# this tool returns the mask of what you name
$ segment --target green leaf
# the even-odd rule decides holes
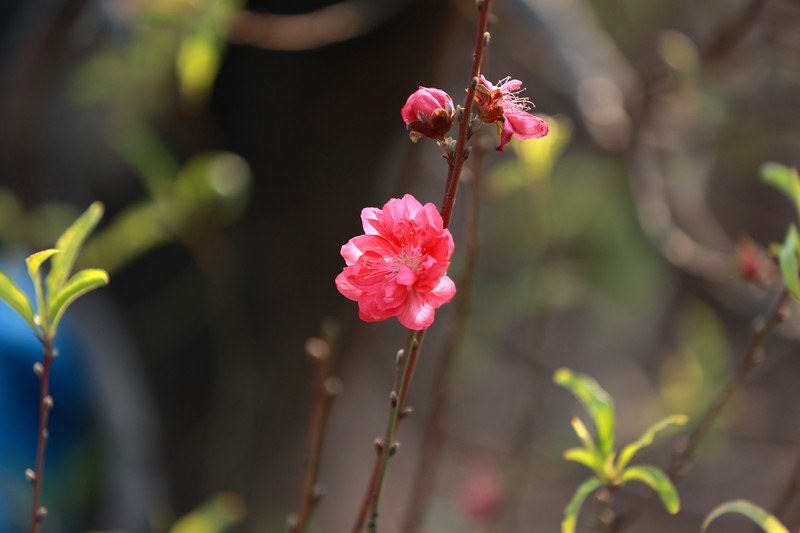
[[[554,374],[554,382],[570,390],[585,407],[593,419],[597,433],[597,446],[604,457],[613,452],[614,440],[614,427],[615,421],[614,417],[613,400],[603,388],[591,377],[583,374],[576,373],[566,368],[560,368]]]
[[[667,511],[672,514],[677,514],[680,509],[680,503],[677,491],[667,475],[660,469],[653,466],[643,465],[631,467],[623,471],[620,477],[620,483],[621,485],[629,481],[639,481],[651,487],[658,495]]]
[[[602,478],[604,473],[604,464],[603,460],[599,455],[596,449],[592,450],[585,448],[572,448],[563,452],[563,457],[565,460],[575,462],[583,465],[589,468]]]
[[[95,201],[59,238],[56,243],[56,248],[64,252],[57,257],[53,258],[51,268],[46,280],[48,298],[53,299],[54,295],[58,293],[67,281],[83,243],[102,217],[104,209],[103,204]]]
[[[574,533],[581,506],[587,497],[595,490],[605,485],[601,480],[593,477],[583,482],[577,489],[572,499],[565,508],[564,518],[562,521],[561,529],[562,533]]]
[[[672,425],[682,426],[688,422],[688,417],[684,415],[671,415],[655,423],[644,432],[638,440],[624,447],[620,453],[616,468],[619,472],[625,469],[635,454],[641,449],[652,444],[657,433]]]
[[[37,308],[34,318],[36,324],[38,316],[41,323],[39,325],[45,332],[48,329],[46,321],[46,308],[44,291],[42,289],[42,283],[40,273],[41,265],[48,259],[57,254],[61,254],[63,251],[56,249],[48,249],[33,254],[27,257],[26,261],[29,275],[34,285]]]
[[[207,502],[179,520],[170,528],[169,533],[221,533],[228,530],[234,525],[242,521],[246,514],[246,506],[241,497],[233,493],[225,492],[216,495]]]
[[[714,508],[704,521],[702,525],[702,530],[705,531],[713,520],[726,513],[735,513],[743,515],[747,517],[757,524],[767,533],[789,533],[788,529],[778,521],[778,519],[759,506],[745,500],[735,500],[721,504]]]
[[[796,300],[800,300],[800,279],[798,275],[797,249],[798,245],[798,233],[794,223],[790,227],[782,247],[780,251],[779,258],[780,269],[784,283],[792,295]]]
[[[768,162],[761,165],[760,170],[762,181],[769,184],[782,191],[792,202],[799,214],[800,212],[800,180],[796,169],[774,162]]]
[[[59,322],[64,313],[69,305],[79,297],[97,288],[107,285],[109,282],[108,274],[103,270],[99,269],[85,269],[77,273],[71,278],[51,301],[48,311],[48,318],[51,325],[52,331],[56,331]]]
[[[38,333],[38,329],[35,323],[33,309],[27,297],[16,285],[11,278],[0,271],[0,298],[4,301],[32,326],[31,327]]]

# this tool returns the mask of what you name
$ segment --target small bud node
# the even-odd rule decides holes
[[[390,446],[389,451],[389,455],[390,457],[394,455],[398,450],[400,448],[400,444],[399,442],[395,442]]]
[[[46,518],[48,514],[48,510],[45,506],[41,506],[36,510],[36,515],[37,519],[42,520]]]
[[[312,491],[312,495],[315,502],[317,502],[324,497],[327,493],[327,488],[325,484],[318,482],[313,486]]]
[[[33,370],[36,376],[41,377],[42,377],[44,370],[42,363],[38,362],[35,362],[33,366]]]
[[[401,365],[403,358],[405,354],[405,350],[403,349],[399,349],[396,355],[396,365],[399,367]]]
[[[489,32],[485,32],[483,35],[483,42],[484,46],[487,46],[490,42],[491,38],[491,34]]]
[[[397,393],[393,390],[390,394],[390,403],[392,408],[393,408],[397,407],[399,400]]]
[[[54,404],[54,400],[53,400],[52,396],[48,395],[42,400],[42,406],[45,410],[49,411],[53,408]]]
[[[35,482],[37,478],[36,473],[31,469],[29,468],[25,470],[25,476],[27,480],[30,484]]]
[[[404,407],[400,412],[399,417],[401,420],[404,419],[409,416],[414,412],[414,408],[411,406],[407,406],[409,407]]]
[[[321,362],[327,360],[330,355],[330,344],[325,340],[318,337],[309,337],[305,343],[305,350],[307,355],[317,362]]]
[[[326,394],[330,397],[335,397],[342,393],[343,389],[343,384],[342,380],[337,377],[329,377],[324,380],[323,387]]]
[[[384,444],[384,442],[382,438],[378,437],[376,437],[373,444],[377,453],[380,454],[383,452]]]

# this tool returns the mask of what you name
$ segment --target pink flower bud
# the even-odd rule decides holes
[[[444,135],[448,133],[451,128],[455,118],[455,109],[451,97],[444,91],[434,88],[419,87],[409,98],[401,110],[401,115],[408,129],[411,140],[415,142],[423,135],[433,139],[443,139]]]

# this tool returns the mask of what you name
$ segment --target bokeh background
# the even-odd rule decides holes
[[[285,532],[286,516],[298,506],[315,366],[303,351],[306,339],[336,331],[334,371],[344,386],[331,411],[320,477],[327,489],[309,530],[322,533],[350,531],[374,459],[373,439],[383,431],[396,351],[406,335],[399,323],[359,324],[355,304],[337,294],[333,281],[343,265],[338,248],[360,231],[359,210],[412,191],[421,201],[439,204],[447,168],[434,143],[410,144],[398,110],[419,85],[441,87],[459,101],[468,80],[475,20],[471,0],[254,0],[245,5],[229,0],[31,0],[3,3],[0,12],[0,240],[2,270],[23,279],[24,255],[47,247],[91,201],[103,201],[107,214],[82,255],[83,264],[109,269],[112,285],[76,304],[61,334],[44,499],[51,511],[46,531],[160,531],[211,500],[210,513],[247,514],[232,531]],[[453,277],[464,273],[471,190],[479,196],[479,245],[466,328],[453,361],[442,458],[424,532],[558,532],[563,508],[588,470],[560,459],[562,450],[578,444],[568,420],[583,411],[568,392],[551,384],[553,371],[563,365],[594,376],[616,399],[619,441],[630,441],[657,418],[680,411],[696,421],[736,364],[757,319],[770,311],[780,282],[747,283],[738,276],[736,244],[746,234],[762,248],[781,240],[795,215],[789,202],[758,179],[762,162],[796,163],[800,129],[800,4],[795,0],[638,1],[634,0],[495,0],[487,78],[518,77],[553,131],[546,139],[511,143],[505,154],[495,154],[491,127],[480,131],[455,214]],[[763,362],[739,391],[678,488],[684,502],[680,516],[671,517],[654,501],[628,530],[650,533],[696,531],[710,508],[727,499],[748,498],[775,512],[792,531],[800,527],[799,323],[796,314],[768,341]],[[3,306],[0,327],[0,530],[25,531],[29,493],[22,471],[34,461],[37,384],[29,366],[40,356],[34,336]],[[437,313],[409,399],[416,411],[400,428],[401,451],[391,462],[380,530],[402,532],[432,394],[443,389],[433,377],[455,314],[453,304]],[[676,438],[673,434],[642,453],[640,459],[664,467]],[[618,493],[614,509],[624,515],[645,491],[632,486]],[[751,531],[743,519],[729,518],[715,525],[717,531]],[[588,532],[597,507],[588,501],[579,526]]]

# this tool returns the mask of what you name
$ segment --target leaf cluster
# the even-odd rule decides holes
[[[28,273],[33,283],[36,301],[32,304],[29,298],[14,282],[7,274],[0,272],[0,298],[20,315],[31,327],[38,338],[43,341],[51,341],[55,338],[58,326],[65,311],[77,298],[95,289],[108,284],[109,278],[105,270],[91,268],[82,270],[72,275],[72,270],[83,243],[102,217],[103,207],[101,203],[95,202],[59,237],[54,248],[44,250],[30,255],[26,260]],[[50,261],[50,270],[42,280],[42,267],[46,261]]]
[[[594,379],[566,368],[555,371],[553,381],[571,391],[589,413],[595,428],[594,437],[580,418],[573,417],[571,424],[583,446],[568,449],[563,454],[565,459],[582,464],[592,470],[594,476],[583,482],[577,489],[572,499],[566,507],[562,527],[562,533],[573,533],[582,504],[589,495],[597,489],[605,487],[612,491],[631,481],[638,481],[647,485],[657,493],[667,511],[675,515],[681,507],[676,489],[669,478],[661,469],[650,465],[628,466],[636,453],[643,448],[652,444],[657,434],[670,426],[683,425],[688,421],[686,415],[671,415],[653,424],[636,440],[617,451],[614,442],[615,416],[613,399]]]

